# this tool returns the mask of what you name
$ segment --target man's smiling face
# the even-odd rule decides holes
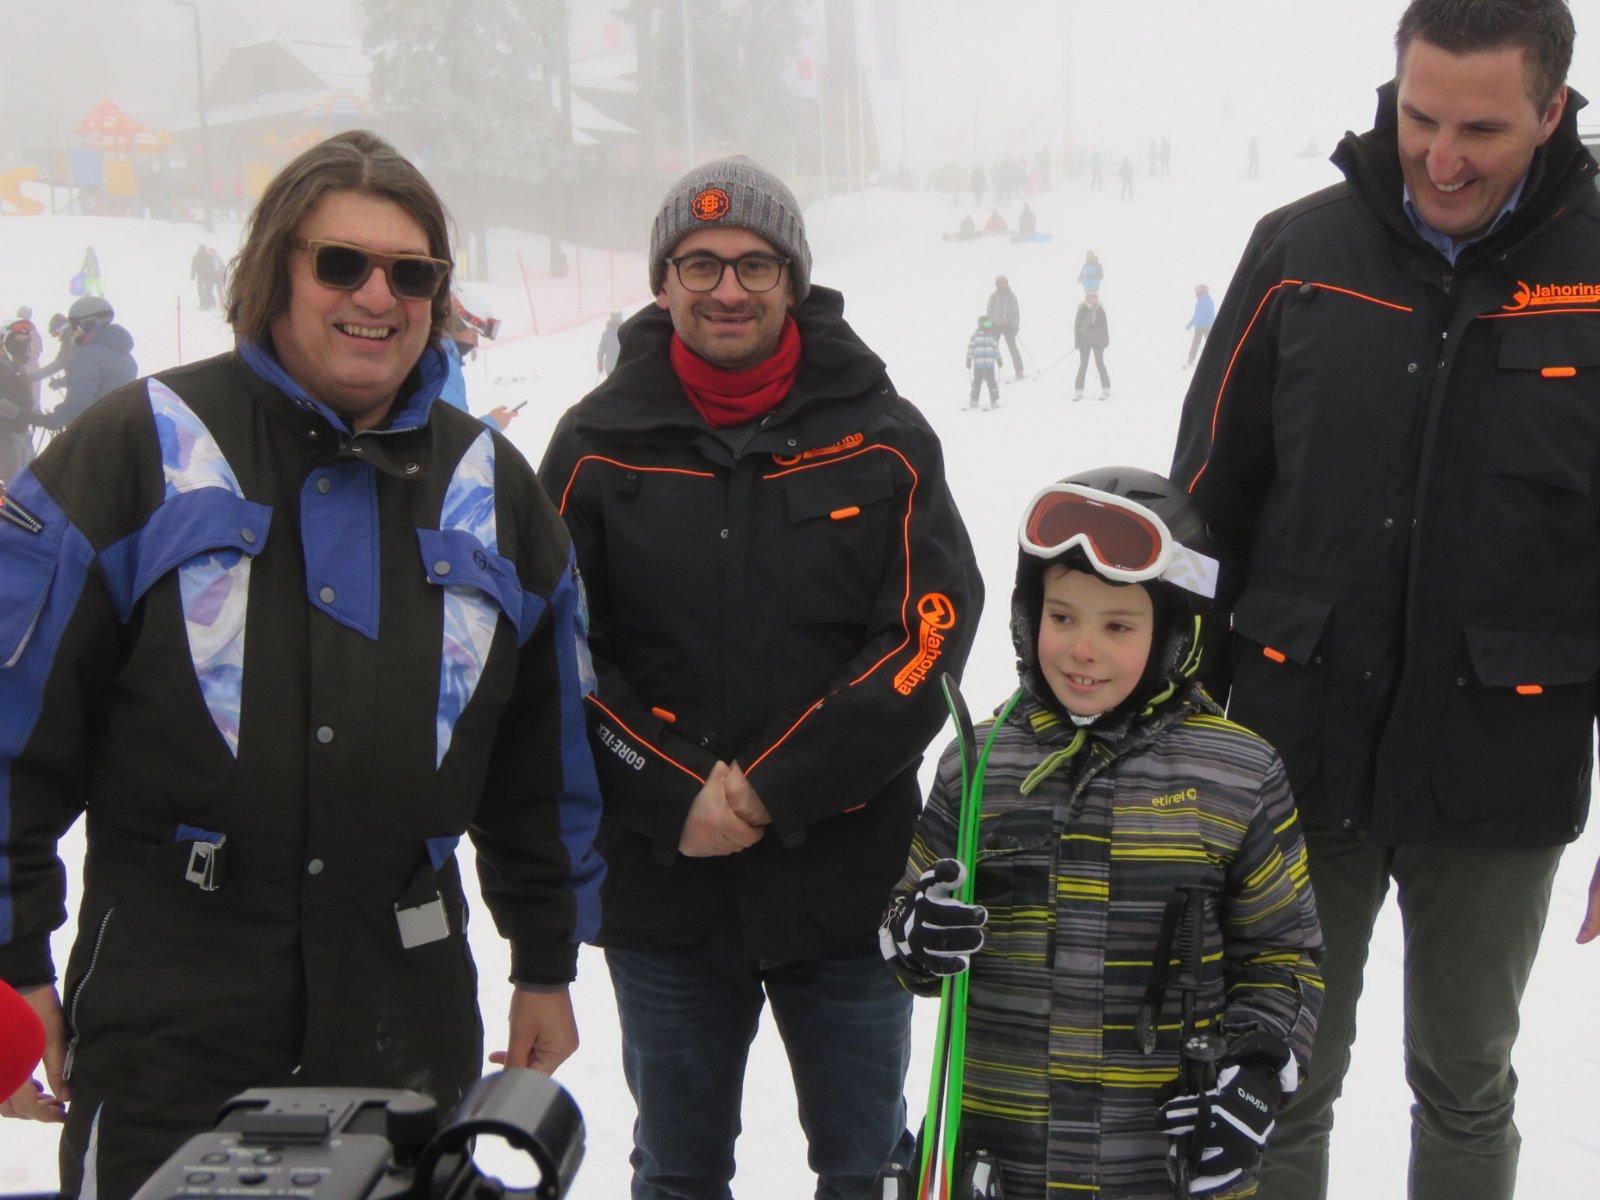
[[[1567,93],[1564,87],[1542,108],[1530,96],[1524,49],[1515,46],[1458,55],[1418,38],[1407,49],[1400,69],[1398,95],[1398,140],[1401,169],[1416,209],[1427,225],[1459,242],[1487,231],[1529,167],[1536,149],[1550,137],[1563,113]]]
[[[727,268],[715,289],[705,293],[690,292],[682,286],[675,267],[669,263],[656,304],[671,313],[674,328],[685,344],[700,357],[721,368],[734,371],[747,369],[771,356],[778,347],[786,314],[793,303],[787,265],[776,287],[764,292],[749,292],[740,285],[732,268]],[[681,239],[669,257],[675,259],[701,252],[732,260],[753,252],[783,258],[770,242],[748,230],[726,226],[698,230]]]
[[[315,280],[310,252],[291,249],[289,269],[291,292],[288,308],[271,323],[274,348],[285,371],[311,395],[347,419],[355,429],[378,425],[387,415],[398,390],[427,345],[431,327],[431,301],[400,299],[391,291],[385,269],[376,268],[361,287],[351,292],[324,286]],[[357,190],[328,193],[312,208],[295,230],[294,241],[331,240],[389,253],[432,254],[427,237],[421,225],[396,202]]]

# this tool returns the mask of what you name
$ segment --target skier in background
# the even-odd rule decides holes
[[[5,329],[8,340],[12,333],[20,334],[24,341],[25,351],[22,358],[15,361],[29,381],[31,395],[36,407],[40,396],[40,386],[34,373],[39,369],[43,348],[43,339],[36,325],[32,320],[32,308],[25,305],[17,308],[16,317]]]
[[[1119,194],[1119,200],[1133,201],[1134,195],[1134,183],[1135,171],[1130,157],[1124,157],[1118,172],[1121,183],[1121,190]]]
[[[198,307],[203,310],[210,309],[216,306],[216,292],[218,283],[213,260],[213,251],[204,244],[200,244],[191,260],[190,278],[196,283]]]
[[[32,458],[32,429],[41,424],[36,413],[36,405],[25,365],[29,344],[27,334],[13,326],[7,328],[0,344],[0,485],[15,479]]]
[[[989,298],[986,307],[986,314],[993,324],[996,335],[1004,337],[1013,363],[1015,380],[1024,378],[1025,370],[1017,340],[1020,327],[1020,305],[1017,297],[1010,287],[1006,276],[1002,275],[995,277],[995,289]]]
[[[1092,355],[1102,388],[1098,399],[1107,400],[1110,395],[1110,384],[1103,353],[1109,344],[1108,320],[1104,308],[1100,305],[1097,291],[1089,291],[1075,314],[1074,325],[1074,345],[1080,356],[1073,400],[1081,400],[1089,362]]]
[[[47,414],[48,427],[59,430],[64,428],[108,392],[134,380],[138,374],[137,365],[132,355],[133,338],[124,327],[114,322],[115,313],[111,304],[100,296],[84,296],[75,301],[68,311],[68,321],[75,334],[76,348],[67,366],[65,382],[66,396],[62,403]]]
[[[603,379],[615,369],[620,348],[619,330],[623,320],[621,311],[614,310],[609,314],[606,324],[601,333],[597,351],[596,365],[598,378]]]
[[[56,355],[51,361],[30,371],[29,378],[33,383],[35,398],[40,394],[40,383],[67,369],[78,348],[76,332],[64,314],[54,313],[46,326],[51,337],[56,338],[58,343]]]
[[[1193,331],[1185,368],[1192,367],[1215,321],[1215,303],[1206,284],[1202,283],[1194,287],[1195,303],[1191,317],[1185,328]]]
[[[996,376],[1001,360],[999,341],[993,330],[993,322],[987,315],[978,317],[977,327],[969,338],[966,351],[966,365],[972,372],[969,408],[978,408],[980,388],[986,384],[989,392],[991,409],[998,407],[998,382]]]
[[[1086,294],[1092,291],[1099,292],[1104,276],[1104,270],[1103,265],[1093,250],[1089,250],[1077,276],[1077,280]]]

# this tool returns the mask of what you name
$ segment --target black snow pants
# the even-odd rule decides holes
[[[352,837],[341,857],[308,858],[295,842],[228,839],[215,891],[185,880],[192,843],[97,842],[92,831],[78,930],[62,989],[72,1098],[60,1148],[61,1190],[97,1200],[125,1200],[189,1137],[212,1127],[222,1103],[250,1087],[331,1086],[410,1088],[432,1095],[447,1112],[482,1071],[482,1029],[476,1005],[476,976],[465,938],[465,908],[454,858],[435,875],[420,844]],[[393,905],[420,888],[444,897],[449,936],[407,950],[401,943]]]

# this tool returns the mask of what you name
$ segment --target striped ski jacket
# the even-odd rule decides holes
[[[1170,986],[1160,1015],[1158,1048],[1146,1057],[1136,1042],[1133,1025],[1150,976],[1165,905],[1178,883],[1213,883],[1221,897],[1207,926],[1198,1025],[1230,1033],[1256,1027],[1285,1040],[1303,1066],[1308,1059],[1321,999],[1321,938],[1299,825],[1282,766],[1269,744],[1222,717],[1197,688],[1112,740],[1085,736],[1027,697],[996,733],[984,780],[974,898],[989,911],[985,947],[972,958],[961,1135],[962,1150],[989,1149],[1001,1160],[1008,1200],[1081,1195],[1107,1200],[1164,1200],[1172,1194],[1164,1164],[1168,1140],[1156,1125],[1158,1098],[1177,1077],[1181,1002]],[[944,752],[898,894],[907,894],[933,860],[954,855],[961,774],[954,743]],[[926,995],[937,991],[937,981],[896,966],[909,987]],[[1227,1196],[1253,1193],[1253,1177],[1246,1177]],[[978,726],[981,745],[993,721]]]
[[[994,371],[1002,361],[999,340],[996,334],[990,330],[979,329],[970,336],[967,348],[967,359],[973,370],[979,372]]]

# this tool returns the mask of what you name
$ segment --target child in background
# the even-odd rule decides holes
[[[1223,1199],[1254,1194],[1254,1173],[1282,1102],[1292,1094],[1308,1058],[1321,999],[1321,941],[1300,828],[1282,764],[1270,745],[1224,718],[1196,681],[1206,611],[1216,588],[1215,551],[1189,496],[1159,475],[1131,468],[1103,468],[1041,490],[1023,516],[1011,622],[1021,686],[999,718],[982,781],[974,905],[954,899],[964,872],[955,860],[961,771],[957,746],[946,749],[880,937],[885,956],[910,989],[930,995],[944,976],[971,968],[959,1155],[987,1150],[999,1161],[1007,1200],[1085,1193],[1120,1200],[1171,1200],[1179,1156],[1192,1165],[1188,1194]],[[1178,1049],[1191,1033],[1208,1034],[1217,1060],[1211,1086],[1186,1091]],[[1179,924],[1188,898],[1202,936],[1198,985],[1182,1003]]]
[[[970,336],[966,353],[966,364],[972,373],[969,409],[978,407],[980,388],[986,383],[989,391],[991,410],[998,406],[998,391],[997,372],[1000,362],[1000,349],[998,337],[994,331],[992,321],[986,316],[979,316],[976,330]]]

